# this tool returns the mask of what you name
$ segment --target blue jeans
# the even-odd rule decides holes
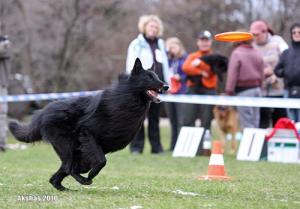
[[[300,109],[288,109],[288,118],[290,118],[290,119],[295,121],[296,122],[300,122]],[[284,90],[284,98],[289,98],[288,91],[289,90]]]

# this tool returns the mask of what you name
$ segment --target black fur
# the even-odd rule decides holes
[[[96,95],[52,102],[42,110],[35,115],[29,125],[22,125],[17,122],[10,122],[9,127],[14,136],[19,140],[28,143],[41,140],[46,140],[52,145],[62,162],[61,166],[58,170],[50,179],[50,183],[58,190],[65,190],[66,188],[60,184],[64,178],[69,175],[73,177],[79,182],[86,185],[91,184],[93,179],[106,164],[105,154],[122,149],[129,144],[136,134],[143,122],[151,101],[158,102],[159,100],[154,96],[146,92],[151,89],[157,92],[164,88],[164,83],[160,81],[156,74],[150,70],[144,70],[139,59],[137,59],[133,69],[131,75],[120,75],[118,83],[113,84],[111,87]],[[89,172],[87,179],[79,174]]]
[[[202,56],[199,58],[207,64],[210,65],[212,72],[214,72],[217,76],[218,78],[222,83],[223,79],[223,74],[227,72],[228,60],[228,58],[222,55],[215,53],[216,54],[211,54]],[[201,76],[188,76],[187,79],[189,79],[198,84],[201,83]]]

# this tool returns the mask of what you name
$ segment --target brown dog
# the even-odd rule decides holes
[[[232,137],[231,140],[230,153],[234,154],[237,150],[237,146],[236,135],[240,128],[239,123],[238,113],[234,107],[226,106],[215,106],[213,110],[214,119],[212,120],[211,125],[211,139],[214,140],[220,140],[222,143],[224,151],[225,149],[226,135],[230,133]]]

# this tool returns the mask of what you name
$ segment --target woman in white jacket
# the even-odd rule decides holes
[[[126,72],[130,73],[133,67],[135,59],[139,57],[142,63],[144,69],[153,70],[159,77],[162,80],[169,84],[170,82],[171,73],[169,71],[168,60],[165,48],[164,42],[161,38],[163,31],[163,27],[162,22],[157,16],[153,15],[146,15],[140,17],[139,21],[138,26],[140,33],[137,38],[132,41],[129,46],[128,49],[126,64]],[[151,153],[155,154],[163,152],[163,149],[160,141],[159,120],[160,108],[160,104],[151,103],[148,115],[148,120],[149,124],[148,129],[149,140],[151,145]],[[145,138],[144,127],[143,125],[135,138],[132,142],[130,146],[130,152],[137,154],[141,154],[143,151]]]

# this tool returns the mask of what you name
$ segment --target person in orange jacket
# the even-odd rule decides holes
[[[199,33],[197,41],[198,51],[190,54],[189,55],[183,65],[183,70],[187,75],[187,83],[188,89],[187,94],[216,95],[217,78],[216,74],[209,68],[211,67],[199,58],[205,55],[212,54],[212,34],[206,30]],[[201,121],[201,126],[206,129],[210,129],[210,124],[213,117],[212,108],[214,106],[210,105],[186,104],[186,110],[184,120],[184,126],[195,126],[195,120],[199,117]]]

